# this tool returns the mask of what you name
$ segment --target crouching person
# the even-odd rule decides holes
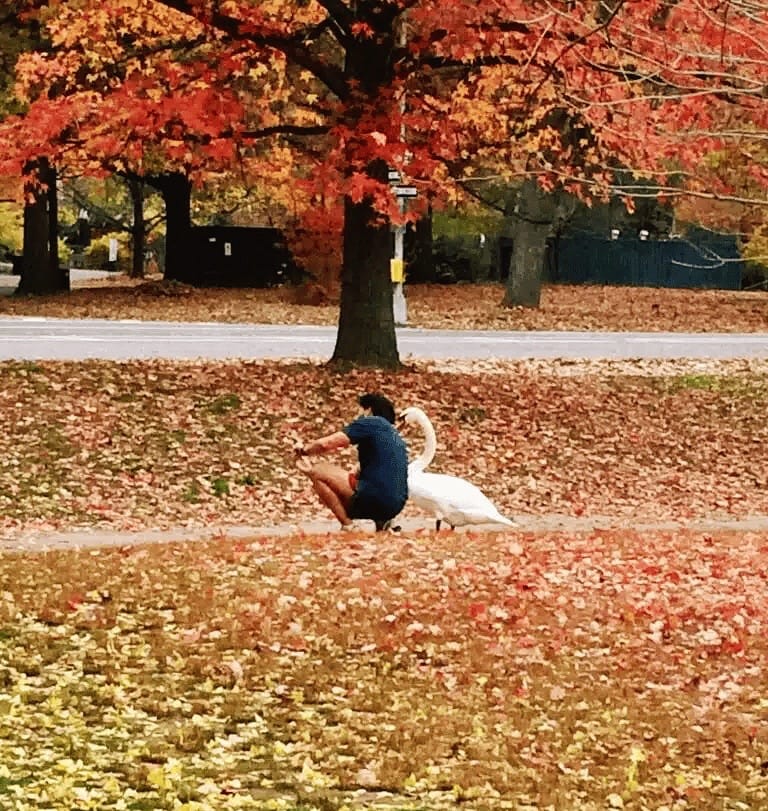
[[[393,518],[401,512],[407,500],[407,447],[395,426],[395,409],[391,401],[383,395],[368,393],[359,397],[359,404],[363,411],[362,415],[338,431],[308,443],[298,443],[294,449],[298,457],[297,467],[309,477],[318,496],[340,522],[342,529],[354,529],[353,520],[360,519],[374,520],[377,531],[389,529]],[[351,446],[357,446],[359,466],[356,471],[350,472],[338,465],[323,461],[312,464],[307,457],[320,455]]]

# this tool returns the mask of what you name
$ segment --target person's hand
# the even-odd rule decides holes
[[[296,464],[297,469],[304,473],[309,473],[313,468],[312,463],[309,458],[305,456],[297,457]]]

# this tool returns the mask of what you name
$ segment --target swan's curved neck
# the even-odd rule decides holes
[[[425,414],[422,413],[417,415],[417,421],[423,432],[425,443],[421,454],[410,463],[411,468],[417,470],[423,470],[430,464],[434,457],[437,448],[436,435],[433,427],[429,419]]]

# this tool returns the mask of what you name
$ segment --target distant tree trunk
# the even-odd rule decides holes
[[[23,217],[23,247],[20,268],[20,280],[16,293],[21,295],[42,293],[49,275],[49,253],[47,199],[41,189],[28,187]]]
[[[127,182],[132,201],[133,214],[131,231],[132,247],[132,263],[129,278],[144,278],[144,262],[146,246],[146,228],[144,216],[144,185],[142,181],[135,178],[129,178]]]
[[[58,207],[57,172],[55,167],[49,167],[47,173],[47,189],[46,193],[48,212],[48,243],[49,247],[48,266],[50,277],[57,286],[57,290],[67,290],[69,286],[66,281],[66,271],[60,268],[60,262],[58,246]]]
[[[189,233],[191,226],[191,183],[185,175],[180,173],[169,173],[147,178],[148,182],[160,191],[165,204],[166,216],[166,237],[164,278],[170,280],[185,281],[194,280],[193,256],[190,247]]]
[[[544,226],[519,219],[513,227],[513,247],[504,303],[508,307],[519,306],[538,309],[540,302],[544,261],[546,250],[546,240],[550,230],[549,226]]]
[[[58,242],[58,211],[56,181],[56,172],[44,157],[25,167],[25,173],[29,178],[26,188],[26,203],[24,211],[23,232],[23,253],[17,295],[42,295],[69,290],[68,272],[59,267]]]
[[[336,343],[331,363],[344,367],[355,365],[394,369],[400,366],[394,322],[392,285],[390,276],[391,234],[388,224],[375,224],[375,214],[368,202],[354,203],[346,198],[345,205],[344,238],[340,313]]]
[[[433,249],[433,221],[431,207],[427,213],[406,231],[405,255],[406,259],[406,283],[410,272],[417,279],[433,279],[435,271]]]
[[[503,305],[509,307],[520,306],[534,309],[539,306],[546,259],[547,240],[561,229],[563,224],[573,212],[574,204],[572,198],[564,193],[544,192],[534,178],[524,182],[515,196],[513,209],[510,213],[510,235],[513,241],[512,254]]]

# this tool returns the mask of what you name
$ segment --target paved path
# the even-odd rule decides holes
[[[155,529],[131,532],[94,528],[56,532],[30,532],[13,539],[0,539],[0,552],[39,552],[49,550],[116,547],[139,544],[202,541],[227,538],[232,540],[293,535],[300,533],[311,535],[336,534],[340,532],[338,522],[319,519],[264,527],[249,525],[225,525],[217,524],[202,528],[181,527],[161,530]],[[496,527],[490,525],[460,529],[455,532],[480,531],[502,531],[510,533],[574,532],[586,532],[598,529],[623,529],[637,531],[672,531],[684,529],[703,532],[731,531],[738,532],[768,532],[768,515],[755,515],[727,520],[701,518],[642,522],[633,517],[604,515],[577,517],[564,514],[512,516],[518,525],[514,528]],[[429,517],[408,517],[399,522],[404,533],[431,532],[435,524]],[[360,522],[361,530],[372,534],[374,525],[370,522]],[[441,533],[450,532],[444,528]]]
[[[14,294],[20,281],[20,276],[11,273],[12,264],[0,262],[0,296],[9,296]],[[70,270],[70,282],[77,282],[95,279],[103,279],[117,276],[114,272],[92,269],[78,269],[74,268]]]
[[[0,322],[0,360],[171,359],[228,359],[327,358],[332,355],[337,332],[336,327],[206,323],[153,322],[98,319],[56,319],[29,317],[1,317]],[[656,333],[615,332],[505,331],[464,331],[405,328],[397,329],[398,346],[402,359],[512,359],[535,358],[596,359],[697,359],[768,358],[768,334]]]

